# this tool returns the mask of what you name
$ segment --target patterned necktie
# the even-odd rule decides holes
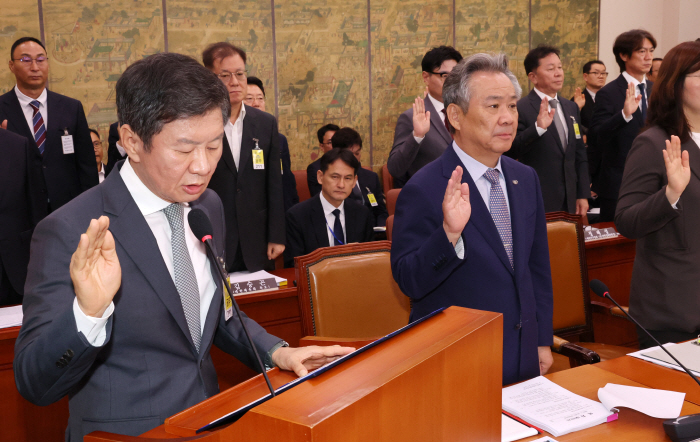
[[[199,352],[201,338],[200,315],[200,296],[196,277],[185,239],[184,220],[184,208],[179,204],[175,203],[168,206],[163,210],[171,228],[171,243],[173,255],[173,264],[174,282],[180,297],[190,333],[197,351]]]
[[[647,101],[645,91],[645,83],[640,83],[638,86],[640,91],[641,99],[640,105],[642,117],[642,120],[643,124],[646,120],[647,110]]]
[[[559,135],[560,141],[563,149],[565,152],[568,144],[566,133],[563,124],[559,115],[561,111],[558,107],[558,103],[559,103],[557,99],[550,99],[549,101],[550,107],[556,110],[554,117],[554,121],[555,127]]]
[[[340,209],[335,209],[332,213],[336,218],[334,224],[334,246],[343,245],[344,243],[344,233],[340,219]]]
[[[41,154],[43,154],[45,146],[46,135],[46,131],[42,115],[39,111],[40,102],[34,99],[30,104],[33,110],[33,131],[36,144]]]
[[[499,182],[500,172],[496,169],[488,169],[483,175],[491,184],[489,200],[489,209],[509,259],[512,269],[513,267],[513,249],[511,225],[509,213],[504,194]]]

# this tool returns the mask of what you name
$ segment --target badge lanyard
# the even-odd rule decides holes
[[[325,221],[328,228],[333,237],[341,244],[339,245],[345,245],[345,242],[337,237],[334,232],[330,227],[326,217]]]

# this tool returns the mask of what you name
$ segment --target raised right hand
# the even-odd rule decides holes
[[[681,145],[679,137],[673,135],[670,140],[665,140],[666,148],[663,153],[668,183],[666,190],[666,197],[671,205],[676,203],[687,186],[689,182],[691,174],[691,170],[689,164],[689,155],[687,151],[681,151]]]
[[[463,171],[461,166],[457,166],[448,182],[442,205],[443,215],[443,227],[449,241],[455,246],[461,234],[470,218],[471,212],[471,207],[469,197],[469,187],[467,183],[461,183]]]
[[[109,217],[101,216],[98,220],[92,219],[86,233],[82,234],[78,246],[71,259],[70,266],[70,274],[79,307],[87,316],[100,317],[109,306],[121,283],[121,269],[116,251],[114,238],[109,230]]]
[[[625,102],[623,108],[624,117],[629,118],[637,109],[641,101],[641,93],[638,97],[636,94],[636,88],[634,84],[630,82],[627,89]]]
[[[413,107],[413,134],[415,137],[422,138],[426,135],[430,128],[430,112],[425,110],[424,99],[418,97],[414,100]]]
[[[536,126],[542,129],[547,129],[551,125],[556,109],[552,108],[552,109],[548,111],[549,101],[547,97],[544,97],[541,102],[540,109],[536,122]]]
[[[575,89],[574,96],[574,100],[573,100],[577,105],[580,111],[585,105],[585,96],[584,96],[580,87],[576,87]]]

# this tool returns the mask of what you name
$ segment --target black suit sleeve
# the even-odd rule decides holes
[[[527,114],[531,111],[526,107],[529,107],[528,98],[526,97],[518,101],[518,124],[517,133],[510,150],[509,150],[504,154],[512,158],[517,159],[529,152],[533,145],[532,143],[536,141],[540,138],[535,124],[529,124],[528,121]]]
[[[386,226],[386,220],[388,217],[388,212],[386,208],[385,200],[384,195],[382,189],[381,183],[377,174],[373,172],[372,174],[373,178],[373,182],[370,188],[372,189],[378,205],[372,207],[372,211],[375,222],[375,226]]]
[[[285,215],[283,199],[283,189],[280,164],[279,136],[277,128],[277,122],[273,118],[273,123],[269,126],[271,143],[268,160],[269,170],[267,170],[267,181],[268,192],[267,196],[268,204],[267,220],[268,224],[268,243],[285,244]]]
[[[577,174],[577,182],[576,199],[585,199],[590,198],[590,177],[588,167],[588,156],[586,148],[582,138],[578,139],[575,139],[576,155],[575,162],[575,166]],[[577,122],[581,122],[581,116],[577,105],[573,102],[574,106],[570,109],[575,112]]]
[[[294,205],[298,203],[299,199],[296,187],[296,181],[292,171],[291,170],[291,161],[287,138],[280,134],[279,138],[280,140],[280,156],[282,164],[282,176],[284,191],[284,206],[285,212]]]
[[[31,148],[27,139],[23,137],[24,141],[24,150],[26,154],[26,173],[27,187],[29,202],[29,208],[31,213],[30,220],[34,228],[48,213],[47,193],[42,171],[42,160],[37,150]]]
[[[311,198],[321,192],[321,186],[318,182],[317,175],[317,170],[314,166],[315,163],[311,163],[307,168],[307,182]]]
[[[78,104],[76,118],[77,122],[76,127],[76,133],[73,135],[76,165],[78,172],[81,190],[84,191],[99,184],[98,172],[97,172],[95,156],[89,129],[82,105]]]
[[[110,127],[109,131],[108,142],[108,161],[105,167],[105,176],[108,176],[114,166],[115,166],[116,162],[124,158],[120,153],[116,145],[119,140],[118,123],[113,123]]]
[[[296,211],[290,210],[286,216],[286,246],[284,252],[284,267],[289,268],[294,267],[294,257],[304,255],[304,243],[302,222],[298,217]]]

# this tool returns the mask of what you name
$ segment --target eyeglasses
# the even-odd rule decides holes
[[[40,56],[34,59],[28,56],[23,56],[18,59],[13,59],[13,61],[19,61],[25,64],[30,65],[34,60],[38,65],[45,63],[48,59],[48,57],[44,56]]]
[[[224,83],[226,83],[230,82],[234,74],[238,82],[243,82],[247,80],[247,71],[238,71],[234,73],[230,73],[230,72],[225,71],[217,75]]]
[[[92,143],[94,147],[102,147],[102,141],[98,140],[97,141],[93,141]]]
[[[447,76],[451,73],[447,72],[432,72],[428,71],[429,74],[436,75],[440,76],[443,80],[447,78]]]
[[[248,95],[245,99],[247,105],[249,103],[247,102],[254,103],[263,103],[265,100],[265,98],[261,96],[259,97],[255,97]]]
[[[591,75],[601,77],[606,77],[610,74],[607,72],[602,72],[592,71],[588,74]]]

